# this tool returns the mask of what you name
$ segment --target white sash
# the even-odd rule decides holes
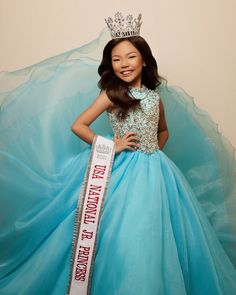
[[[115,151],[115,146],[113,141],[97,135],[94,138],[92,146],[92,150],[88,167],[86,172],[78,202],[75,220],[74,229],[72,250],[70,274],[69,284],[67,292],[68,295],[88,295],[91,283],[92,271],[94,261],[97,230],[105,196],[107,189],[112,167]]]

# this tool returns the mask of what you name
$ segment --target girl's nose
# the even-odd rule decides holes
[[[121,67],[127,67],[128,65],[128,60],[125,59],[121,61]]]

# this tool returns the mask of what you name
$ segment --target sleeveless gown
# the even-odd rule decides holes
[[[196,107],[192,99],[181,88],[160,86],[154,90],[144,88],[140,90],[131,88],[131,92],[140,102],[140,107],[130,112],[125,120],[121,121],[115,112],[102,114],[91,127],[96,133],[111,138],[116,131],[120,136],[129,131],[136,132],[141,140],[138,151],[126,150],[115,156],[111,177],[98,229],[96,248],[90,295],[203,295],[236,295],[236,270],[235,169],[234,150],[222,136],[207,114]],[[98,93],[97,61],[91,53],[102,44],[103,34],[98,39],[83,47],[50,59],[17,72],[1,74],[0,93],[1,110],[0,119],[0,188],[0,295],[40,295],[45,294],[64,295],[68,285],[74,221],[78,199],[90,154],[91,148],[72,133],[70,127],[77,116],[91,103]],[[159,149],[157,141],[160,97],[164,103],[170,137],[163,151]]]

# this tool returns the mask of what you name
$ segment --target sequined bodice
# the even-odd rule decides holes
[[[116,110],[111,113],[108,113],[109,119],[114,133],[116,133],[121,137],[128,132],[135,132],[140,139],[139,146],[138,150],[147,153],[152,153],[159,149],[158,142],[158,133],[159,111],[159,96],[157,90],[150,90],[144,86],[140,89],[134,88],[130,88],[130,92],[135,98],[140,100],[140,105],[134,109],[130,111],[125,119],[122,119],[117,116],[117,112]]]

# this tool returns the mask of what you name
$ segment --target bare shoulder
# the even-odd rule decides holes
[[[99,104],[99,105],[103,106],[104,109],[107,109],[113,106],[113,103],[109,98],[107,94],[106,90],[102,90],[98,96],[96,98],[93,103],[95,104]]]
[[[100,93],[94,100],[88,108],[79,115],[73,125],[73,126],[77,126],[79,124],[84,124],[88,126],[98,117],[105,111],[109,109],[113,104],[108,97],[106,93],[106,91],[101,91]]]
[[[99,101],[100,103],[104,105],[105,109],[109,112],[111,112],[115,109],[115,105],[114,104],[110,99],[107,94],[106,90],[102,90],[99,95],[95,100],[95,101]]]
[[[87,108],[83,114],[90,116],[91,114],[96,117],[105,111],[109,109],[112,105],[112,103],[110,99],[109,99],[105,90],[102,90],[99,94],[93,101],[89,107]]]

